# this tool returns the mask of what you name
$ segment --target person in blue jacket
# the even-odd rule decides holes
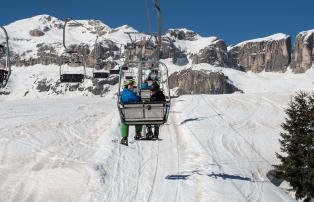
[[[124,83],[124,87],[120,97],[120,101],[122,104],[126,104],[130,103],[139,102],[141,101],[141,99],[134,91],[134,87],[135,81],[133,80],[129,80]],[[128,139],[129,129],[129,125],[125,124],[126,123],[121,122],[120,126],[120,130],[122,138],[120,143],[124,145],[128,145]],[[135,125],[135,139],[139,139],[141,136],[142,129],[142,125]]]

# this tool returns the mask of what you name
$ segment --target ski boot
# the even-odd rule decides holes
[[[142,139],[140,138],[142,137],[140,133],[137,133],[134,137],[135,141],[136,140]]]
[[[127,146],[128,146],[128,138],[124,137],[123,137],[120,142],[120,144]]]
[[[154,129],[153,141],[154,140],[158,140],[159,138],[159,126],[155,126]]]
[[[146,139],[149,140],[153,139],[153,135],[154,136],[152,132],[153,131],[150,131],[146,133]]]

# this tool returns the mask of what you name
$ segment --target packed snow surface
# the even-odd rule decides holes
[[[43,67],[39,65],[34,67],[22,68],[13,68],[13,73],[7,89],[12,94],[5,96],[0,94],[0,201],[12,202],[21,201],[33,202],[54,201],[185,201],[295,201],[284,189],[271,184],[265,174],[278,162],[274,154],[279,151],[279,141],[280,125],[284,119],[284,110],[296,90],[313,90],[313,68],[303,74],[283,73],[263,73],[257,74],[240,72],[232,69],[216,68],[215,71],[223,71],[234,84],[245,92],[245,94],[217,95],[188,95],[173,99],[168,123],[161,128],[159,141],[133,141],[134,131],[131,126],[128,148],[119,144],[119,117],[116,105],[115,86],[103,97],[99,97],[73,92],[57,96],[48,92],[40,93],[33,86],[36,79],[46,78],[55,82],[58,77],[58,68],[53,66]],[[214,71],[213,67],[208,65],[197,65],[192,68]],[[187,67],[178,67],[165,60],[172,72]]]

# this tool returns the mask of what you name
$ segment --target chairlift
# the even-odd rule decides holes
[[[133,78],[137,77],[137,82],[138,86],[137,91],[138,94],[141,98],[141,102],[137,103],[131,103],[125,104],[120,102],[120,98],[117,102],[117,104],[121,120],[128,125],[162,125],[166,123],[168,119],[170,108],[170,103],[171,99],[170,96],[170,92],[168,80],[168,69],[166,65],[162,62],[150,61],[150,63],[158,64],[154,68],[155,70],[158,69],[161,76],[160,80],[158,82],[166,98],[166,102],[150,102],[150,90],[145,89],[141,89],[141,85],[144,81],[147,74],[143,73],[151,71],[151,70],[143,65],[147,63],[147,61],[139,61],[134,69],[135,74]],[[124,76],[124,73],[120,67],[119,88],[118,94],[119,98],[122,88],[123,84],[128,78]],[[135,65],[130,63],[136,63],[130,61],[125,65]]]
[[[161,17],[160,13],[159,0],[154,0],[154,4],[157,12],[158,20],[158,33],[155,35],[157,40],[157,46],[153,48],[156,52],[156,56],[152,61],[148,60],[144,61],[140,50],[138,61],[128,61],[120,68],[119,75],[119,83],[118,94],[119,98],[122,89],[123,84],[128,78],[125,71],[122,70],[124,66],[131,68],[131,66],[133,71],[128,71],[128,72],[133,72],[133,78],[137,78],[137,85],[138,83],[137,93],[141,98],[141,102],[133,103],[122,104],[118,98],[117,105],[120,116],[122,122],[128,125],[162,125],[166,123],[168,119],[170,109],[170,105],[171,101],[170,94],[168,69],[166,65],[159,61],[160,56],[161,38]],[[155,102],[150,101],[151,91],[148,89],[141,89],[141,84],[143,84],[145,79],[149,76],[150,72],[156,74],[155,81],[160,85],[160,89],[165,95],[167,101]],[[130,35],[135,33],[127,33],[131,41],[132,45],[135,45],[135,39],[134,41]]]
[[[66,35],[66,27],[68,22],[72,21],[72,19],[70,18],[66,18],[65,21],[63,28],[63,45],[65,49],[65,51],[61,56],[61,61],[59,70],[60,76],[60,81],[66,83],[81,83],[84,81],[86,74],[86,64],[84,55],[79,54],[77,51],[68,49],[65,42]]]
[[[93,78],[98,79],[104,79],[109,77],[110,75],[111,74],[107,71],[103,70],[103,67],[99,58],[99,49],[98,40],[99,36],[97,35],[95,42],[94,48],[95,52],[96,64],[94,64],[93,69]]]
[[[6,45],[2,47],[5,48],[5,64],[2,66],[0,66],[0,88],[4,88],[7,84],[11,74],[10,54],[9,43],[9,39],[8,34],[6,30],[3,26],[0,26],[3,31],[5,35],[6,41]]]

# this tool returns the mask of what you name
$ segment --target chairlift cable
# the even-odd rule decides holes
[[[145,7],[147,19],[147,27],[148,25],[147,29],[149,30],[147,30],[149,34],[151,31],[151,23],[150,14],[148,6],[147,0],[144,0]]]
[[[160,57],[161,41],[162,27],[162,25],[161,12],[159,0],[154,0],[154,4],[157,12],[157,18],[158,22],[157,33],[158,40],[157,49],[157,58],[159,61]]]

